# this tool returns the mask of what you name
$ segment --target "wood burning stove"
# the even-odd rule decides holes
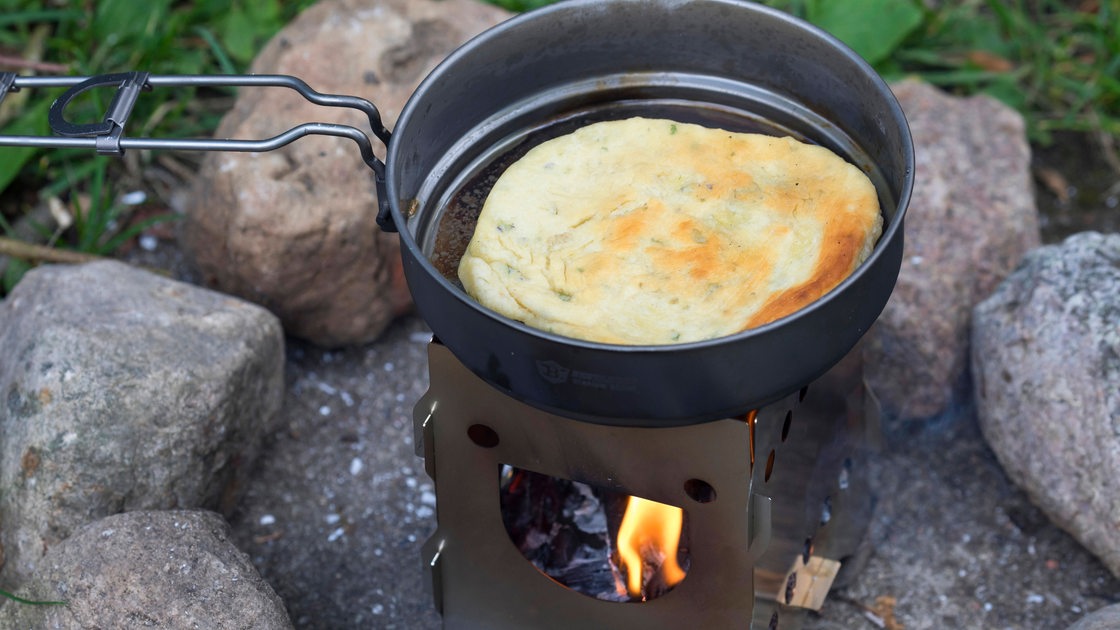
[[[803,609],[818,609],[839,571],[857,566],[872,502],[858,465],[877,434],[877,406],[864,386],[858,348],[825,375],[791,395],[741,417],[681,426],[615,426],[562,417],[530,406],[500,392],[465,368],[437,339],[429,347],[430,388],[414,408],[417,451],[436,487],[438,528],[424,547],[424,562],[431,579],[434,600],[447,628],[708,627],[797,628]],[[607,601],[582,593],[545,574],[523,556],[502,521],[503,466],[538,473],[555,480],[577,482],[602,491],[636,496],[683,509],[687,520],[686,573],[682,581],[659,596],[641,601]],[[601,552],[602,570],[611,570],[615,550],[609,547]]]

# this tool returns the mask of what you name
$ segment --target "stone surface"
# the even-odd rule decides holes
[[[278,321],[264,309],[228,296],[180,283],[114,261],[76,266],[47,266],[31,271],[0,306],[0,491],[0,542],[5,560],[1,577],[7,581],[35,573],[40,557],[81,525],[101,517],[128,510],[200,507],[229,509],[237,499],[239,475],[250,465],[262,435],[270,430],[282,396],[284,342]]]
[[[868,379],[888,411],[903,418],[929,417],[941,412],[952,399],[956,387],[963,381],[968,353],[968,327],[971,308],[992,291],[997,283],[1011,271],[1025,252],[1039,244],[1038,218],[1030,178],[1030,153],[1020,115],[988,97],[957,98],[920,82],[906,81],[893,86],[910,124],[916,151],[915,187],[906,217],[904,255],[897,285],[884,311],[867,338]]]
[[[1055,523],[1072,534],[1120,577],[1120,324],[1120,236],[1088,232],[1069,237],[1063,244],[1043,247],[1026,256],[1021,266],[975,309],[972,336],[973,375],[979,416],[984,434],[1008,474]]]
[[[106,517],[78,529],[70,538],[52,548],[42,561],[39,576],[23,590],[37,600],[66,601],[66,606],[32,607],[7,603],[0,611],[3,627],[68,629],[209,628],[229,630],[275,630],[293,627],[281,600],[257,572],[249,558],[229,541],[229,526],[217,513],[202,511],[137,511]]]
[[[182,243],[208,285],[258,303],[277,313],[289,334],[329,347],[366,342],[378,337],[392,318],[411,308],[401,269],[398,236],[381,233],[374,222],[377,208],[372,172],[361,160],[353,142],[337,138],[313,137],[299,140],[285,149],[257,154],[213,154],[207,157],[183,227]],[[449,52],[475,34],[509,16],[500,9],[472,0],[324,0],[304,12],[270,42],[253,64],[253,72],[290,74],[301,78],[320,92],[359,95],[374,102],[390,129],[415,87]],[[358,112],[312,105],[290,90],[275,88],[242,89],[234,108],[224,119],[216,137],[265,138],[306,121],[345,123],[368,129]]]
[[[1091,613],[1069,627],[1068,630],[1115,630],[1120,627],[1120,604],[1113,604],[1115,605],[1105,607]]]

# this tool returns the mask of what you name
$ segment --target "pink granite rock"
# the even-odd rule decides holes
[[[183,227],[181,243],[208,286],[254,301],[277,313],[288,333],[327,347],[367,342],[377,338],[394,317],[411,309],[411,302],[401,269],[398,236],[381,233],[375,223],[377,205],[373,176],[350,140],[310,136],[277,151],[256,154],[216,153],[207,157]],[[450,52],[476,34],[510,16],[506,11],[472,0],[325,0],[304,12],[269,43],[253,64],[252,72],[296,75],[320,92],[363,96],[375,103],[390,128],[418,83]],[[312,105],[290,90],[279,88],[243,88],[233,108],[224,119],[215,137],[268,138],[300,123],[318,121],[368,127],[357,112]]]
[[[233,545],[228,524],[216,513],[198,510],[138,511],[108,516],[85,525],[48,552],[41,563],[43,567],[25,589],[39,599],[65,601],[66,606],[32,606],[9,603],[0,610],[0,626],[7,628],[208,628],[288,630],[293,627],[282,601],[255,569],[249,556]]]
[[[1006,472],[1052,520],[1100,558],[1113,573],[1120,577],[1120,235],[1089,232],[1073,235],[1061,244],[1039,248],[1025,258],[1022,265],[975,309],[972,336],[972,368],[981,430]]]
[[[955,388],[962,383],[967,363],[969,312],[1012,270],[1026,252],[1039,244],[1038,215],[1029,171],[1030,153],[1021,116],[989,97],[957,98],[916,80],[893,85],[910,125],[916,150],[916,183],[906,218],[904,256],[897,286],[883,313],[866,338],[867,378],[889,412],[904,419],[937,415],[952,400]]]

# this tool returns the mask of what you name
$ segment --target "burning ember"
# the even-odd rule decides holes
[[[649,587],[658,576],[665,591],[684,579],[686,573],[677,560],[678,547],[683,525],[683,509],[652,501],[634,496],[629,499],[617,536],[617,548],[621,566],[626,571],[626,589],[632,598],[647,599]]]

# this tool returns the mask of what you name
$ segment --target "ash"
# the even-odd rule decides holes
[[[614,506],[590,486],[508,466],[502,466],[501,515],[508,534],[525,558],[543,573],[567,587],[598,599],[619,602],[630,601],[612,556],[611,529],[608,513]]]

